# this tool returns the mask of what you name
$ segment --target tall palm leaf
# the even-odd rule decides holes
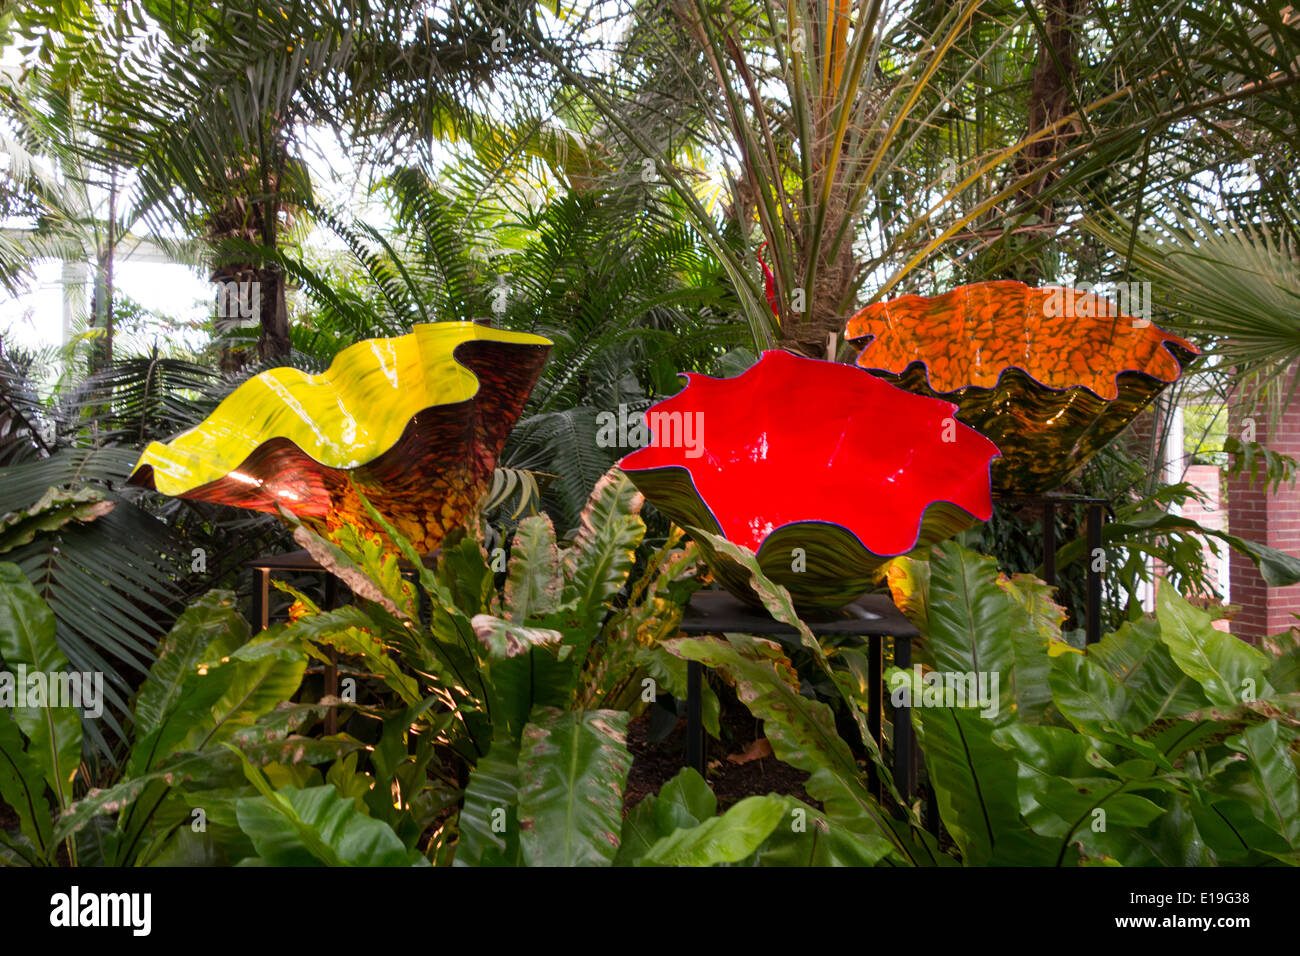
[[[1300,360],[1300,265],[1292,239],[1297,223],[1292,216],[1287,221],[1241,222],[1227,212],[1214,217],[1184,206],[1168,223],[1151,223],[1143,230],[1121,216],[1098,217],[1084,223],[1084,228],[1127,262],[1130,272],[1147,280],[1167,311],[1167,323],[1202,341],[1221,369],[1232,369],[1241,394],[1237,398],[1249,408],[1264,403],[1274,418],[1294,398],[1297,387],[1296,365]]]

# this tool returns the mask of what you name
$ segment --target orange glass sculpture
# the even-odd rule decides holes
[[[784,351],[767,351],[755,365],[735,378],[721,379],[686,373],[687,387],[646,411],[646,425],[655,443],[626,456],[619,465],[655,507],[680,525],[698,527],[752,550],[767,577],[786,587],[801,611],[842,608],[871,587],[874,572],[889,558],[940,541],[991,515],[989,462],[998,452],[992,442],[953,419],[953,404],[910,394],[849,365],[799,357]],[[757,605],[745,568],[698,539],[703,556],[722,585],[742,600]]]
[[[314,376],[292,368],[276,368],[249,379],[228,395],[204,422],[166,443],[148,445],[128,481],[169,495],[274,513],[281,507],[326,532],[349,522],[377,532],[358,495],[358,491],[424,554],[436,549],[447,531],[461,523],[486,490],[500,451],[545,364],[551,343],[540,336],[499,330],[466,322],[417,324],[410,335],[362,341],[340,351],[326,371]]]
[[[945,399],[958,405],[957,418],[991,439],[1003,454],[993,467],[993,490],[1002,495],[1037,495],[1057,488],[1112,439],[1167,385],[1177,380],[1198,350],[1185,340],[1120,311],[1113,304],[1091,292],[1058,287],[1033,288],[1012,280],[966,285],[934,298],[911,295],[870,305],[848,320],[845,339],[864,345],[856,364],[877,376],[916,394]]]

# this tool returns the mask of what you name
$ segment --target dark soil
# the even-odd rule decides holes
[[[805,794],[804,785],[809,775],[768,755],[739,762],[728,760],[728,756],[742,758],[753,744],[763,739],[762,722],[754,718],[727,687],[715,687],[721,706],[720,721],[721,741],[708,737],[706,743],[706,778],[717,798],[719,812],[723,811],[746,797],[771,793],[794,796],[820,810],[822,805]],[[624,807],[625,813],[648,795],[655,793],[685,767],[686,720],[682,719],[666,738],[657,743],[649,742],[650,714],[642,714],[629,724],[628,747],[634,759],[627,783]]]

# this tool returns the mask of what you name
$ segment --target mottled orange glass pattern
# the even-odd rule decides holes
[[[848,320],[845,339],[863,345],[857,365],[909,391],[954,402],[958,407],[957,418],[990,438],[1003,453],[993,468],[993,490],[1004,495],[1036,495],[1057,488],[1120,432],[1163,388],[1177,379],[1198,350],[1188,342],[1120,309],[1095,293],[1061,287],[1034,288],[1012,280],[965,285],[935,298],[911,295],[872,304]]]

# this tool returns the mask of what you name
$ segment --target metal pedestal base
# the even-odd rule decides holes
[[[911,668],[911,641],[920,636],[916,628],[899,612],[887,595],[866,595],[848,606],[831,619],[805,622],[815,636],[864,637],[870,662],[870,679],[868,725],[871,733],[883,753],[882,726],[884,709],[883,638],[893,638],[894,664],[903,669]],[[700,591],[693,594],[678,628],[682,634],[744,633],[798,641],[798,631],[774,620],[766,611],[750,607],[724,591]],[[916,754],[909,707],[891,707],[894,727],[894,778],[901,792],[909,798],[917,792]],[[702,663],[688,661],[687,730],[687,763],[703,776],[705,771],[705,735],[702,719]],[[880,796],[881,786],[874,764],[869,770],[871,791]]]
[[[1061,494],[1050,494],[1038,496],[994,496],[995,503],[1041,506],[1042,510],[1043,534],[1043,580],[1054,588],[1056,584],[1056,553],[1055,520],[1057,504],[1082,504],[1087,506],[1086,532],[1087,546],[1087,586],[1086,643],[1091,644],[1098,642],[1101,636],[1101,603],[1104,572],[1095,567],[1094,555],[1103,547],[1102,530],[1109,505],[1107,499],[1081,495]]]

